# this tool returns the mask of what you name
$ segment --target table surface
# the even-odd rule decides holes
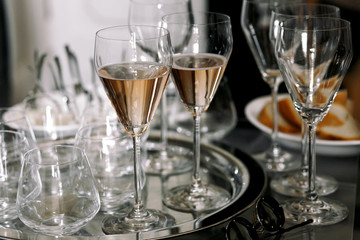
[[[359,164],[359,156],[337,157],[322,156],[318,154],[317,159],[317,174],[322,175],[326,175],[334,177],[339,182],[339,189],[334,193],[325,197],[338,200],[345,204],[349,209],[349,216],[343,221],[334,225],[326,226],[310,226],[284,234],[283,239],[325,239],[329,240],[334,239],[339,239],[340,235],[342,240],[354,240],[357,233],[355,225],[356,207],[358,201],[357,196]],[[238,127],[226,136],[222,141],[226,144],[238,148],[251,156],[256,156],[257,153],[262,151],[268,147],[270,143],[270,138],[266,135],[253,127],[245,120],[239,122]],[[280,202],[289,198],[272,192],[269,187],[266,193],[275,197]],[[253,219],[253,208],[242,214],[245,218]],[[269,181],[277,174],[267,173]],[[300,155],[300,151],[295,151],[294,154]]]

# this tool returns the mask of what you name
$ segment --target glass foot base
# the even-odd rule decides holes
[[[103,221],[102,225],[102,229],[105,234],[123,234],[137,232],[142,232],[149,231],[154,229],[165,228],[175,225],[175,219],[170,215],[162,212],[158,210],[149,209],[146,216],[142,217],[133,218],[129,218],[128,215],[118,216],[114,215],[106,217]]]
[[[308,176],[303,174],[300,170],[296,172],[291,174],[287,174],[278,178],[274,178],[270,183],[270,186],[272,190],[278,193],[286,196],[301,197],[305,197],[308,189]],[[335,192],[338,188],[338,182],[333,178],[329,176],[317,176],[315,186],[316,184],[316,191],[319,196],[325,196]]]
[[[189,151],[185,149],[174,147],[168,147],[167,151],[162,151],[158,149],[147,149],[147,159],[143,163],[144,169],[147,174],[156,175],[161,175],[180,174],[191,170],[193,166],[191,155],[189,155]]]
[[[260,154],[258,154],[253,156],[263,167],[267,172],[284,172],[296,170],[300,169],[301,165],[301,162],[299,157],[297,156],[282,150],[283,149],[279,149],[276,151],[272,151],[272,149],[268,151]]]
[[[343,204],[335,200],[324,198],[314,201],[302,200],[289,200],[285,202],[283,206],[286,219],[297,223],[303,222],[310,219],[314,219],[312,225],[330,225],[335,224],[342,221],[347,217],[349,212],[347,207]]]
[[[212,185],[208,185],[198,190],[191,190],[191,186],[182,186],[176,187],[168,191],[165,195],[163,199],[163,203],[168,207],[175,210],[183,212],[201,212],[212,211],[218,209],[222,207],[228,203],[231,197],[229,192],[219,187]]]

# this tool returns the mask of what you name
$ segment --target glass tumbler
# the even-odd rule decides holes
[[[11,224],[10,221],[17,218],[16,202],[18,182],[20,171],[21,166],[25,152],[29,150],[29,145],[27,140],[22,133],[13,131],[5,130],[0,130],[0,223],[5,226]]]
[[[101,211],[112,212],[128,208],[133,205],[134,197],[134,174],[132,154],[132,138],[127,134],[119,121],[116,120],[104,123],[91,123],[80,128],[76,135],[75,142],[75,146],[84,150],[89,160],[100,196],[101,202]]]
[[[40,233],[59,236],[72,234],[76,232],[94,218],[100,208],[100,200],[99,196],[88,160],[84,152],[79,148],[69,145],[52,145],[54,146],[30,150],[24,156],[24,162],[22,166],[20,175],[16,205],[19,218],[24,224],[33,230]]]

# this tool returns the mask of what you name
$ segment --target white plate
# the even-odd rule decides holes
[[[316,140],[316,150],[317,154],[333,156],[351,156],[360,154],[360,140],[343,141],[339,140],[325,140],[318,138]],[[271,96],[264,96],[255,99],[248,103],[245,108],[245,114],[247,119],[257,128],[263,132],[269,135],[271,134],[271,129],[259,122],[257,118],[265,103],[271,100]],[[292,149],[300,150],[301,142],[301,136],[298,134],[288,134],[279,132],[278,137],[279,144]],[[278,99],[280,99],[288,95],[286,94],[280,94]]]

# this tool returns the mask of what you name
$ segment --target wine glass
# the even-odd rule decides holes
[[[176,13],[167,15],[162,18],[163,26],[169,30],[173,47],[174,55],[172,72],[174,81],[182,102],[193,118],[193,159],[194,163],[192,179],[192,183],[188,185],[183,185],[170,189],[164,194],[163,201],[170,208],[185,212],[203,212],[213,210],[223,206],[230,200],[230,193],[224,189],[210,184],[206,184],[202,182],[200,174],[200,120],[201,114],[207,110],[215,94],[223,75],[232,51],[233,43],[231,24],[230,17],[219,13],[199,12],[194,12],[190,13]],[[187,33],[191,33],[183,43],[182,39]]]
[[[343,203],[330,199],[318,196],[315,184],[316,172],[316,153],[315,146],[317,125],[325,116],[329,110],[332,104],[350,64],[352,57],[352,44],[350,23],[344,20],[338,18],[320,17],[307,17],[301,16],[283,22],[276,39],[276,55],[282,75],[295,107],[298,112],[307,125],[308,133],[309,145],[307,149],[307,158],[309,162],[309,179],[308,188],[306,192],[306,197],[301,199],[289,200],[284,203],[284,208],[287,218],[296,222],[300,222],[309,219],[313,219],[315,225],[327,225],[336,223],[346,218],[348,214],[348,209]]]
[[[143,170],[140,157],[140,138],[142,134],[146,132],[159,104],[170,74],[172,62],[172,55],[170,38],[168,30],[154,26],[129,25],[111,27],[100,30],[96,33],[94,62],[96,71],[115,110],[120,121],[128,134],[132,137],[134,154],[134,183],[135,189],[134,206],[130,212],[124,215],[116,216],[110,216],[103,221],[103,231],[108,234],[122,233],[144,231],[171,226],[175,223],[173,217],[162,211],[155,209],[147,209],[144,207],[142,194],[142,184],[144,180]]]
[[[281,0],[277,1],[257,0],[244,0],[243,2],[241,16],[241,25],[247,41],[263,79],[270,87],[272,100],[272,113],[273,118],[272,125],[271,144],[270,148],[265,151],[265,156],[261,155],[259,160],[266,170],[272,172],[280,172],[298,169],[300,165],[299,159],[289,152],[281,148],[278,143],[278,90],[279,86],[283,81],[275,57],[274,49],[269,37],[271,11],[279,4],[286,2]],[[300,1],[291,1],[292,4]]]
[[[167,95],[167,88],[165,91],[161,99],[160,110],[160,143],[155,143],[151,141],[146,142],[147,154],[147,158],[143,162],[146,173],[151,174],[174,174],[189,171],[192,167],[191,161],[186,153],[186,149],[178,146],[170,146],[167,140],[168,136]],[[143,25],[141,24],[160,26],[161,24],[161,17],[167,14],[178,12],[187,12],[191,11],[191,1],[187,0],[131,0],[129,8],[129,17],[128,21],[130,25]],[[168,84],[172,84],[172,82],[168,80]]]
[[[11,220],[18,218],[16,207],[17,190],[18,186],[18,181],[20,174],[20,170],[24,155],[30,148],[30,146],[25,136],[20,132],[13,131],[9,130],[0,130],[0,221],[1,225],[7,226],[7,225],[11,226]]]
[[[52,235],[69,235],[76,232],[94,218],[100,208],[100,200],[87,157],[81,149],[70,145],[55,145],[48,147],[34,148],[25,153],[20,175],[19,182],[16,205],[19,218],[25,225],[37,232]]]
[[[131,152],[132,144],[131,137],[127,134],[119,121],[111,121],[107,122],[97,122],[87,124],[77,131],[74,145],[84,150],[89,160],[101,200],[101,210],[107,212],[113,212],[131,207],[134,197],[133,174],[134,170],[132,167],[132,156]]]
[[[298,3],[296,4],[283,4],[276,6],[271,15],[270,36],[271,40],[274,46],[275,44],[278,28],[281,23],[287,19],[291,19],[295,16],[304,16],[331,17],[340,18],[340,9],[335,6],[326,4],[304,3]],[[302,127],[302,133],[301,150],[302,154],[301,159],[301,169],[275,178],[271,180],[270,185],[273,190],[284,195],[295,196],[305,196],[308,185],[308,177],[309,165],[306,153],[308,143],[307,132],[308,130],[303,120]],[[332,176],[316,176],[316,181],[315,183],[317,191],[320,196],[328,195],[336,191],[338,187],[337,181]]]

